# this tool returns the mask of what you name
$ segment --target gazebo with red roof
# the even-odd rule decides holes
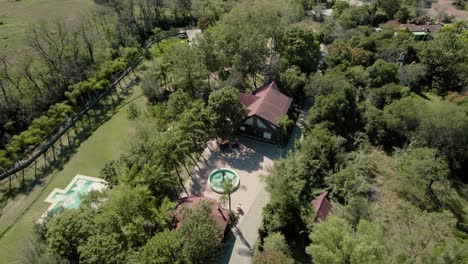
[[[224,234],[229,221],[229,217],[226,211],[216,200],[207,197],[197,196],[193,195],[179,199],[178,204],[176,208],[173,216],[173,220],[175,225],[177,229],[181,227],[182,217],[182,209],[184,208],[193,209],[199,202],[206,201],[211,204],[211,211],[210,216],[218,225]]]
[[[332,209],[332,205],[328,199],[328,197],[327,199],[328,193],[326,192],[322,192],[317,198],[312,201],[312,205],[314,208],[315,213],[314,222],[324,221],[331,210]]]
[[[251,94],[244,93],[240,93],[240,100],[247,112],[247,117],[243,124],[238,128],[238,133],[244,135],[272,143],[279,144],[283,144],[283,136],[279,121],[282,115],[286,115],[292,103],[292,98],[289,97],[281,92],[276,82],[274,81],[259,88]]]

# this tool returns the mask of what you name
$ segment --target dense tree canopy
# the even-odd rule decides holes
[[[223,139],[227,139],[232,136],[235,130],[241,123],[245,117],[246,114],[243,106],[239,100],[239,92],[235,88],[231,87],[225,87],[211,93],[208,102],[208,110],[209,118],[211,123],[211,127],[216,135]]]

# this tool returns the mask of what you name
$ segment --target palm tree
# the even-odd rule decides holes
[[[221,185],[222,189],[223,187],[224,193],[223,195],[226,196],[227,194],[229,205],[229,211],[231,211],[231,195],[233,187],[233,184],[231,180],[227,180],[223,179],[223,182],[222,180]]]
[[[290,119],[288,115],[282,115],[279,120],[278,122],[280,126],[282,129],[283,135],[286,135],[288,132],[289,127],[293,126],[294,125],[294,121]]]
[[[170,194],[174,189],[174,183],[171,178],[169,173],[166,172],[162,167],[154,165],[152,166],[145,164],[142,171],[136,175],[135,179],[135,183],[144,185],[148,186],[148,187],[155,196],[161,196],[164,194]]]
[[[182,178],[180,174],[178,169],[180,158],[180,148],[178,148],[177,143],[178,137],[173,136],[172,134],[166,134],[166,137],[162,137],[158,145],[158,151],[159,163],[162,167],[167,169],[169,171],[175,170],[180,184],[182,188],[188,197],[189,194],[186,189]]]

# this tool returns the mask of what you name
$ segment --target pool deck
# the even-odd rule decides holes
[[[43,202],[51,203],[51,204],[41,217],[38,220],[38,222],[41,222],[47,215],[60,201],[60,199],[57,199],[53,197],[58,193],[61,194],[66,194],[78,180],[85,180],[103,184],[98,187],[100,188],[96,188],[93,190],[101,190],[106,188],[107,187],[107,183],[105,180],[98,178],[83,175],[77,174],[69,183],[64,189],[55,188],[46,198]]]

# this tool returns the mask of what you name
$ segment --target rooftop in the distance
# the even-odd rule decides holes
[[[315,215],[314,222],[320,221],[324,221],[331,210],[332,209],[332,205],[329,201],[327,197],[328,196],[328,192],[322,192],[317,198],[312,201],[312,204],[315,210]]]

